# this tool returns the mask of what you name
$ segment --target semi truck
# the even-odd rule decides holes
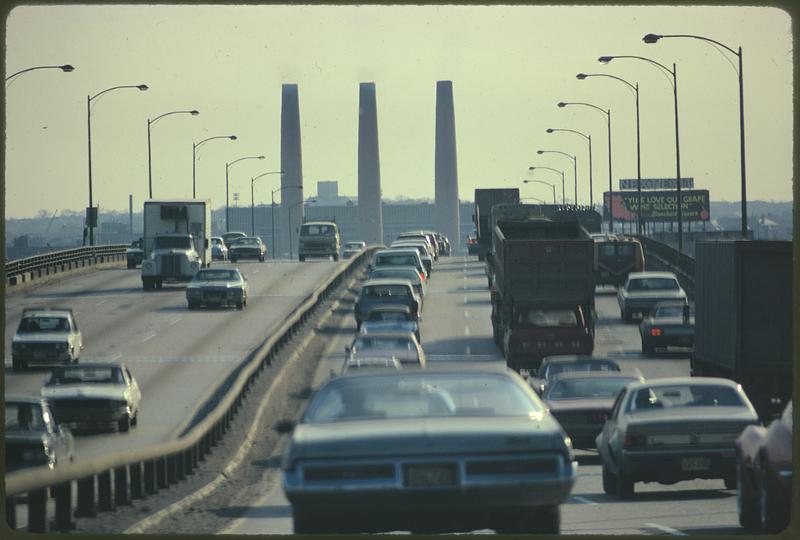
[[[740,383],[762,419],[766,420],[779,414],[792,395],[793,336],[793,286],[792,243],[788,241],[766,241],[738,240],[698,242],[695,247],[695,340],[691,363],[692,376],[723,376]]]
[[[516,371],[537,369],[544,356],[573,354],[590,355],[594,349],[595,291],[594,275],[595,263],[593,240],[577,220],[565,221],[551,221],[543,218],[524,221],[497,221],[494,231],[494,283],[491,291],[492,305],[491,317],[495,341],[502,350],[508,366]]]
[[[499,220],[508,221],[524,221],[533,218],[541,218],[545,217],[542,212],[542,205],[506,203],[500,203],[493,206],[490,211],[489,226],[492,232]],[[494,248],[493,241],[490,241],[488,249],[485,258],[486,262],[485,271],[487,276],[488,288],[492,288],[494,267],[493,262],[493,256]]]
[[[149,290],[162,287],[164,282],[183,282],[191,280],[198,270],[211,265],[211,252],[210,245],[211,233],[210,200],[190,199],[192,200],[150,200],[144,202],[143,225],[143,244],[144,256],[141,275],[143,290]]]
[[[473,220],[476,230],[479,261],[484,261],[489,250],[493,232],[489,222],[492,208],[495,204],[507,203],[508,204],[519,204],[519,188],[492,188],[490,189],[475,189],[475,199]]]

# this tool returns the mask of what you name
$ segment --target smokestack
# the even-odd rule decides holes
[[[380,174],[375,83],[360,83],[359,102],[358,161],[358,198],[359,238],[368,244],[378,244],[383,243],[383,230],[381,200]]]
[[[436,229],[449,238],[452,246],[460,246],[459,209],[454,109],[452,81],[437,81],[436,102],[435,155],[435,199]]]
[[[292,245],[291,250],[292,255],[297,255],[298,236],[295,232],[301,225],[304,211],[302,203],[303,197],[303,185],[298,88],[297,84],[282,84],[281,122],[281,170],[285,172],[281,177],[281,188],[280,197],[281,201],[280,224],[275,226],[281,230],[279,245],[280,249],[275,253],[288,253],[290,249],[290,237]]]

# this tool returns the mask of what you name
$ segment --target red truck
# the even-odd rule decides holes
[[[555,221],[544,219],[530,219],[523,221],[497,221],[494,230],[493,284],[492,291],[492,323],[495,342],[501,347],[509,367],[517,371],[521,369],[531,370],[538,367],[543,357],[562,354],[589,355],[594,349],[594,319],[595,260],[593,239],[577,220]]]

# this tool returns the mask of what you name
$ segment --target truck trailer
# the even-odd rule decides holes
[[[473,221],[476,228],[478,255],[479,261],[484,261],[489,250],[492,239],[493,230],[489,221],[492,207],[497,204],[519,204],[519,188],[492,188],[490,189],[475,189],[475,199]]]

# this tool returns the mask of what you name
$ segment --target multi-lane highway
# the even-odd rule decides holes
[[[604,494],[601,485],[601,468],[595,452],[578,450],[579,479],[570,498],[562,509],[562,534],[744,534],[738,525],[735,490],[725,490],[722,480],[698,480],[668,485],[637,483],[635,499],[626,501]],[[491,309],[483,266],[475,257],[442,258],[435,268],[426,297],[421,328],[422,342],[430,363],[453,361],[502,362],[502,358],[493,342],[489,317]],[[625,367],[638,367],[647,378],[683,375],[689,374],[689,355],[677,353],[662,353],[658,357],[646,358],[641,355],[637,325],[621,322],[613,289],[598,289],[597,304],[599,318],[595,354],[613,356]],[[291,509],[282,492],[279,476],[275,474],[274,481],[263,485],[262,494],[245,507],[244,515],[226,523],[215,531],[198,532],[284,534],[292,532]],[[328,344],[327,352],[321,359],[315,378],[315,385],[320,384],[342,365],[344,347],[353,334],[346,331]],[[351,320],[347,324],[354,333],[356,324]],[[279,456],[283,448],[280,444],[273,456]]]

